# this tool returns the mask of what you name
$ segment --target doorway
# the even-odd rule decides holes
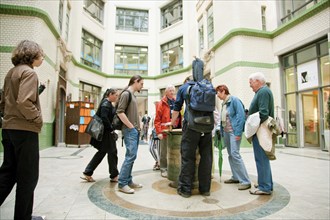
[[[320,133],[319,118],[318,92],[317,90],[312,90],[314,91],[305,92],[301,94],[302,100],[303,122],[303,138],[304,138],[303,142],[305,147],[320,147],[319,137]]]

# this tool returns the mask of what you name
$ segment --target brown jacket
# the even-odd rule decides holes
[[[2,95],[1,94],[0,110],[4,115],[2,125],[2,129],[8,129],[23,130],[35,132],[39,133],[41,129],[43,123],[40,104],[38,90],[38,77],[34,69],[27,65],[18,65],[9,70],[4,80],[4,85]]]

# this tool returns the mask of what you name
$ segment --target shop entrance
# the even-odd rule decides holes
[[[318,91],[316,90],[312,90],[314,91],[305,92],[301,94],[302,100],[303,122],[303,135],[304,139],[303,142],[305,147],[320,147],[319,138],[320,131],[319,120],[319,114],[318,95]]]

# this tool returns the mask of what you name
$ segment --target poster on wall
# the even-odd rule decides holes
[[[318,86],[318,75],[317,64],[317,60],[313,60],[299,65],[297,67],[297,72],[298,86],[298,90],[301,90],[310,88]]]

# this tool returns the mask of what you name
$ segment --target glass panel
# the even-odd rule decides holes
[[[92,17],[101,22],[103,21],[103,14],[104,4],[102,0],[84,0],[84,10],[88,12]]]
[[[116,29],[119,30],[137,31],[142,32],[147,32],[148,30],[148,11],[143,11],[128,9],[124,9],[118,8],[116,14],[117,14],[116,19]]]
[[[148,68],[148,48],[143,47],[139,47],[127,46],[116,45],[115,48],[116,51],[115,56],[115,73],[126,74],[130,75],[139,74],[147,74]]]
[[[207,21],[208,31],[207,29],[208,35],[208,48],[211,48],[213,46],[214,42],[214,38],[213,33],[214,33],[213,16],[213,6],[211,6],[208,10],[207,15],[208,13],[207,17],[208,15]]]
[[[288,118],[287,122],[289,123],[287,125],[288,129],[288,143],[286,143],[290,146],[297,146],[297,124],[296,105],[296,94],[288,94],[290,95],[286,95],[286,104],[287,108]]]
[[[297,64],[301,64],[302,63],[316,58],[317,57],[316,48],[315,46],[309,48],[304,50],[297,53]]]
[[[83,35],[82,43],[81,60],[82,63],[96,69],[101,69],[101,63],[102,43],[100,40],[89,34],[85,31],[83,30],[82,36]]]
[[[165,6],[162,10],[162,28],[165,28],[172,25],[177,22],[181,20],[182,20],[182,0],[180,0],[173,3],[172,3],[169,5]]]
[[[198,26],[199,42],[199,48],[200,54],[201,52],[204,47],[204,32],[203,19],[200,19],[198,23],[199,28]]]
[[[328,55],[329,52],[327,44],[329,43],[326,41],[320,44],[320,54],[321,56],[326,55]]]
[[[330,128],[330,87],[326,87],[322,89],[323,97],[323,112],[324,118],[323,123],[324,121],[324,126],[325,130],[329,130]]]
[[[167,47],[164,45],[161,46],[162,50],[162,64],[161,68],[163,73],[179,69],[183,67],[183,47],[181,38],[170,42],[169,42]],[[168,50],[164,50],[164,48],[169,48]]]
[[[318,92],[317,90],[313,90],[313,91],[302,93],[302,100],[303,120],[304,142],[305,146],[312,146],[319,147],[319,117],[318,96]]]
[[[286,84],[286,92],[291,92],[296,90],[295,76],[294,71],[294,67],[290,67],[292,68],[289,68],[285,70]]]
[[[285,67],[290,67],[294,65],[294,62],[293,55],[291,55],[287,57],[284,57],[284,67],[287,68]]]
[[[330,65],[329,56],[327,55],[321,58],[320,59],[320,67],[321,73],[322,85],[330,85]]]
[[[324,120],[323,118],[324,133],[324,137],[325,149],[329,150],[330,146],[330,87],[327,87],[322,90],[323,98],[323,112]]]

